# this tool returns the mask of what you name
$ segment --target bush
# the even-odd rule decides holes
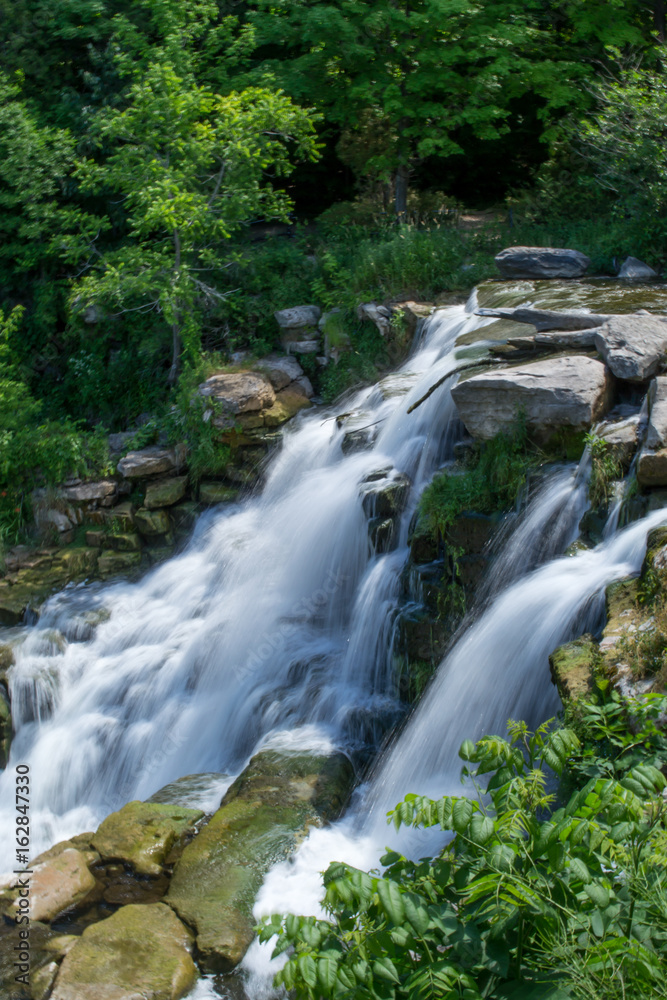
[[[432,1000],[563,1000],[567,998],[609,1000],[667,997],[663,971],[667,948],[667,872],[665,850],[665,778],[656,767],[639,763],[621,779],[593,776],[558,809],[548,790],[551,770],[561,775],[580,748],[574,732],[544,725],[532,735],[523,723],[508,723],[509,741],[493,735],[462,745],[463,777],[471,782],[476,797],[444,797],[436,801],[411,794],[390,814],[395,824],[449,831],[452,839],[440,855],[415,862],[391,851],[382,858],[383,876],[334,862],[324,875],[326,919],[273,916],[260,927],[261,940],[279,939],[274,955],[289,952],[289,960],[275,980],[300,1000],[347,998],[351,1000]]]

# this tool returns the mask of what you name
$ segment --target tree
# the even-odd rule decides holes
[[[93,124],[94,141],[100,156],[79,161],[77,176],[84,192],[106,193],[109,201],[120,200],[126,217],[127,238],[120,244],[101,251],[95,242],[89,248],[85,274],[73,291],[73,301],[83,307],[96,303],[115,312],[158,311],[172,332],[172,359],[169,379],[175,381],[183,345],[191,355],[198,347],[197,313],[203,303],[222,298],[209,274],[225,264],[221,246],[239,227],[260,215],[285,218],[291,205],[285,194],[272,186],[271,179],[290,173],[294,158],[315,158],[317,151],[312,117],[283,94],[260,87],[221,96],[196,82],[195,43],[207,27],[212,5],[206,1],[179,7],[166,0],[151,7],[162,37],[159,45],[150,45],[126,22],[120,23],[119,37],[127,46],[117,54],[120,71],[132,78],[120,106],[100,110]]]
[[[582,98],[580,82],[589,72],[581,62],[600,54],[602,45],[640,43],[643,36],[620,0],[544,4],[543,0],[482,2],[454,0],[412,0],[369,4],[359,0],[256,0],[247,16],[255,28],[261,72],[270,72],[295,99],[317,105],[346,134],[372,130],[374,141],[369,142],[365,168],[393,177],[397,215],[405,214],[408,179],[414,167],[426,157],[460,155],[463,130],[479,139],[495,139],[508,130],[512,101],[530,90],[536,94],[546,109],[561,109]]]

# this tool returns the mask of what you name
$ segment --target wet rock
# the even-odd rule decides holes
[[[557,686],[562,702],[573,701],[592,693],[595,672],[599,661],[598,647],[591,634],[586,634],[575,640],[559,647],[550,655],[549,660],[553,683]]]
[[[120,460],[117,467],[119,474],[128,479],[146,478],[156,475],[180,470],[185,464],[185,449],[182,445],[171,448],[150,447],[139,451],[130,452]]]
[[[588,429],[603,416],[610,406],[614,382],[601,362],[584,356],[565,356],[506,369],[487,372],[458,383],[451,392],[460,416],[468,431],[474,437],[488,441],[501,431],[509,429],[515,422],[520,411],[524,413],[528,428],[542,439],[560,428]]]
[[[28,930],[25,926],[8,925],[0,923],[0,996],[5,1000],[35,1000],[32,985],[40,989],[48,978],[48,973],[40,974],[40,970],[54,962],[54,953],[47,950],[48,944],[55,936],[49,927],[33,919]],[[25,975],[27,982],[17,981],[16,975]],[[25,949],[26,940],[29,942],[29,949]]]
[[[339,754],[326,757],[302,753],[282,753],[266,750],[257,754],[227,792],[220,808],[192,842],[187,845],[176,865],[166,900],[189,926],[195,929],[200,964],[205,971],[220,972],[234,968],[242,958],[254,937],[252,907],[265,873],[278,861],[288,857],[310,828],[337,817],[345,802],[353,781],[353,770],[347,758]]]
[[[236,415],[253,413],[272,406],[275,400],[275,392],[268,378],[262,374],[255,372],[242,372],[240,373],[223,373],[212,376],[201,384],[198,391],[201,396],[211,399],[217,406],[218,411],[211,418],[214,425],[223,429],[233,427]]]
[[[214,772],[203,773],[184,776],[164,786],[146,801],[180,806],[193,809],[202,809],[206,812],[211,812],[218,808],[223,795],[230,783],[230,778],[226,774]]]
[[[606,424],[598,429],[597,434],[608,444],[611,453],[615,460],[620,464],[624,471],[628,471],[638,447],[638,438],[639,418],[636,416],[627,420]]]
[[[117,484],[114,480],[108,479],[64,488],[61,493],[65,498],[74,502],[87,502],[97,500],[101,500],[111,496],[114,496],[117,490]]]
[[[509,278],[578,278],[584,275],[591,260],[579,251],[568,249],[518,246],[504,249],[494,259],[502,276]]]
[[[515,308],[481,308],[476,310],[476,315],[488,317],[493,317],[514,322],[533,325],[539,334],[549,331],[557,331],[554,336],[564,336],[565,332],[589,330],[600,326],[611,317],[589,313],[575,312],[566,313],[548,310],[541,310],[528,307],[517,307]],[[591,339],[590,346],[594,346]]]
[[[368,529],[370,542],[374,552],[378,553],[385,553],[391,551],[397,546],[398,542],[397,534],[395,528],[395,521],[391,518],[383,518],[378,517],[369,519]]]
[[[667,318],[639,315],[613,316],[596,334],[595,339],[596,348],[614,375],[618,378],[633,382],[644,381],[656,375],[667,352]]]
[[[497,515],[486,515],[473,512],[465,512],[453,520],[445,535],[445,541],[448,547],[463,550],[464,555],[479,555],[485,550],[503,518]]]
[[[152,878],[142,878],[124,870],[112,874],[103,892],[103,898],[105,902],[115,906],[122,906],[134,903],[148,904],[160,901],[166,893],[169,885],[169,880],[167,876],[160,876]]]
[[[186,835],[204,815],[201,811],[155,803],[132,801],[105,819],[92,839],[92,845],[104,860],[120,860],[132,865],[137,874],[153,876],[161,874],[164,863],[174,845]]]
[[[165,535],[170,531],[171,525],[170,515],[164,510],[152,510],[142,507],[135,512],[134,517],[134,523],[138,531],[143,535],[149,537],[154,536]]]
[[[652,381],[647,396],[649,418],[644,445],[640,454],[637,467],[637,479],[641,486],[667,486],[667,376],[659,376]]]
[[[68,847],[54,856],[38,864],[33,863],[30,879],[30,919],[42,922],[51,922],[65,910],[75,907],[86,899],[95,888],[95,879],[89,871],[86,857],[82,852],[72,847]],[[22,911],[20,894],[6,912],[15,920]]]
[[[629,256],[624,260],[618,273],[618,277],[622,279],[647,281],[658,277],[658,273],[651,267],[633,256]]]
[[[363,499],[362,503],[364,511],[368,517],[385,518],[393,518],[402,513],[407,504],[410,493],[411,485],[409,478],[403,474],[399,474],[392,479],[372,480],[362,484]]]
[[[86,928],[80,939],[64,958],[56,979],[51,1000],[159,1000],[178,1000],[191,990],[197,978],[197,971],[191,956],[192,935],[170,908],[161,902],[150,905],[131,904],[123,907],[107,919]]]
[[[201,482],[199,489],[199,498],[201,503],[208,504],[215,504],[233,502],[237,500],[239,495],[239,489],[219,482]]]
[[[10,576],[0,580],[0,624],[13,625],[21,622],[28,608],[37,609],[48,596],[63,588],[69,582],[84,579],[97,573],[98,549],[74,545],[63,549],[49,549],[39,550],[34,559],[25,561],[22,568]]]
[[[171,508],[170,514],[174,529],[178,533],[186,534],[192,531],[196,524],[200,511],[199,505],[193,501],[187,501]]]
[[[302,305],[274,312],[275,319],[281,329],[291,331],[301,330],[316,327],[321,315],[321,311],[319,307],[315,305]]]
[[[124,574],[138,569],[141,563],[141,553],[132,551],[127,552],[123,551],[116,552],[112,551],[105,551],[99,556],[98,563],[98,571],[101,578],[106,579],[115,575]]]
[[[159,480],[149,484],[146,490],[144,502],[144,507],[149,510],[172,506],[180,501],[186,493],[188,480],[187,476]]]

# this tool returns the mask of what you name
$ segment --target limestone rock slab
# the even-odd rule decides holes
[[[667,352],[667,318],[641,315],[621,315],[612,317],[595,335],[595,346],[615,377],[633,382],[644,381],[656,375]]]

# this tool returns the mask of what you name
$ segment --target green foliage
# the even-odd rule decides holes
[[[510,432],[502,432],[490,441],[475,445],[462,465],[436,476],[422,494],[419,507],[417,531],[443,538],[455,518],[465,511],[484,513],[510,509],[526,484],[528,473],[540,463],[540,454],[529,446],[525,422],[521,418]]]
[[[382,860],[384,874],[366,873],[334,861],[324,875],[326,920],[294,916],[268,918],[259,930],[262,941],[279,936],[275,954],[289,953],[288,962],[275,979],[300,1000],[411,998],[557,1000],[597,996],[601,1000],[666,995],[661,968],[667,945],[667,870],[665,866],[665,779],[657,767],[638,763],[620,779],[592,777],[558,809],[548,788],[550,770],[562,775],[580,749],[574,732],[544,725],[532,735],[524,723],[508,723],[509,741],[493,735],[462,744],[463,774],[477,797],[446,796],[438,801],[410,794],[390,815],[396,827],[440,828],[451,836],[448,846],[436,857],[412,861],[391,850]]]
[[[590,431],[586,436],[585,440],[591,457],[591,473],[589,483],[589,499],[593,508],[609,502],[612,497],[612,486],[615,481],[622,477],[623,473],[621,464],[614,456],[612,449],[606,441]]]

